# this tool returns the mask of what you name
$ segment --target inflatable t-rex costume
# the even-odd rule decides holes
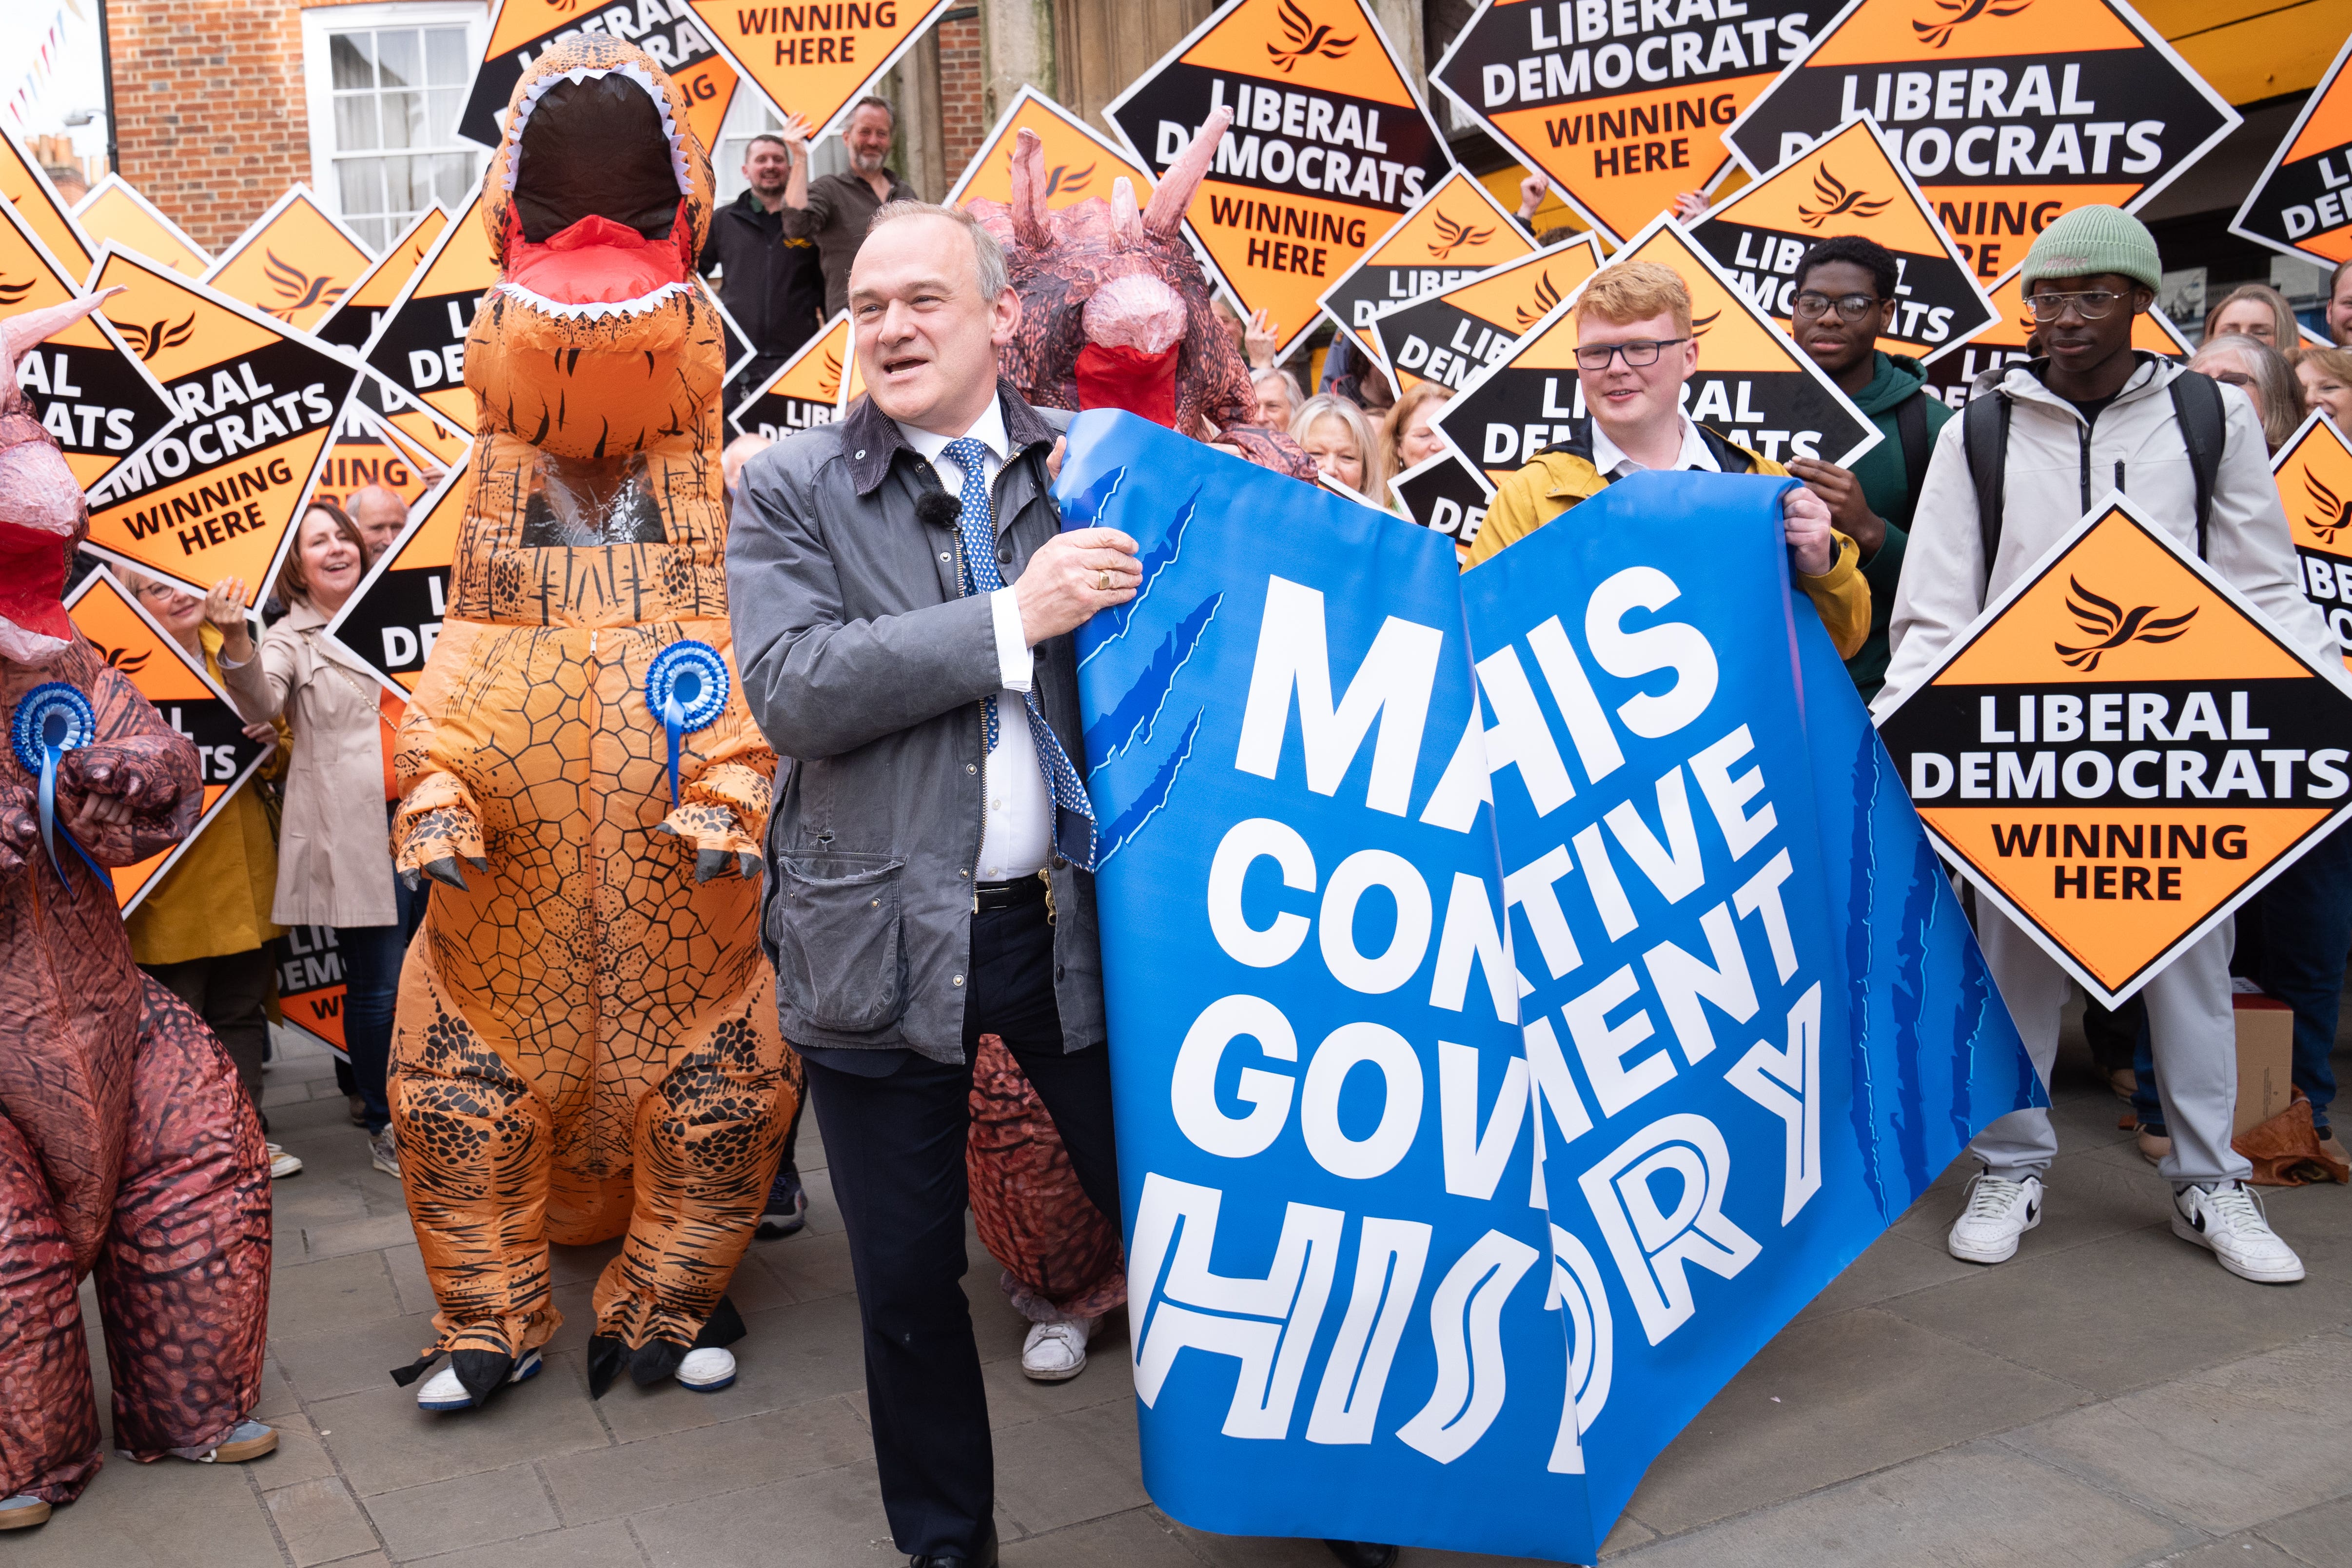
[[[1131,183],[1119,177],[1108,202],[1097,197],[1049,211],[1042,142],[1032,130],[1019,132],[1012,162],[1013,202],[973,199],[965,207],[1003,244],[1024,312],[1014,338],[1000,353],[1000,371],[1034,406],[1065,409],[1122,407],[1180,431],[1233,447],[1254,462],[1314,483],[1316,466],[1286,435],[1254,427],[1255,399],[1247,365],[1213,310],[1211,286],[1181,231],[1181,221],[1231,121],[1231,110],[1219,108],[1157,184],[1148,208],[1139,212]]]
[[[71,624],[59,599],[70,556],[88,531],[84,500],[58,445],[33,416],[14,374],[24,352],[98,307],[95,297],[0,322],[7,374],[0,381],[0,714],[8,728],[0,750],[0,1529],[41,1522],[51,1505],[74,1500],[103,1460],[78,1282],[95,1268],[111,1382],[114,1445],[142,1462],[167,1456],[249,1458],[276,1445],[265,1427],[238,1432],[258,1399],[270,1269],[270,1177],[260,1129],[229,1059],[195,1014],[133,964],[110,878],[96,868],[136,863],[184,837],[202,801],[194,751]],[[40,819],[44,772],[56,805],[48,833]]]
[[[736,690],[727,616],[719,429],[720,321],[690,283],[711,209],[711,175],[677,87],[635,46],[592,33],[552,47],[519,80],[481,206],[502,271],[472,321],[464,363],[480,409],[472,495],[444,625],[396,741],[398,867],[441,881],[402,976],[390,1096],[407,1200],[439,1307],[436,1342],[395,1377],[410,1382],[442,1351],[477,1403],[555,1331],[547,1244],[628,1238],[596,1285],[589,1380],[599,1395],[625,1365],[642,1384],[672,1375],[691,1347],[725,1345],[742,1331],[722,1293],[752,1233],[799,1092],[798,1065],[777,1035],[772,973],[756,945],[757,866],[776,765]]]

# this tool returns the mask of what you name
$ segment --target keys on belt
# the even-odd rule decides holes
[[[996,911],[1048,902],[1047,884],[1041,875],[1002,881],[981,881],[974,884],[972,909],[974,912]]]

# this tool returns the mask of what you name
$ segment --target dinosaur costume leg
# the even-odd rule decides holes
[[[0,1498],[26,1493],[58,1505],[74,1500],[103,1462],[86,1338],[81,1323],[73,1252],[37,1159],[14,1123],[0,1116]]]
[[[981,1242],[1003,1268],[1003,1286],[1016,1310],[1034,1322],[1102,1318],[1126,1301],[1123,1252],[1118,1229],[1086,1194],[1051,1115],[1009,1049],[996,1035],[983,1035],[976,1052],[966,1153],[970,1203]]]
[[[635,1132],[635,1204],[623,1252],[606,1266],[594,1294],[597,1330],[590,1343],[591,1392],[601,1394],[625,1363],[638,1383],[649,1384],[672,1374],[688,1349],[730,1343],[743,1329],[723,1291],[751,1239],[801,1089],[799,1061],[773,1031],[757,1026],[774,1013],[772,981],[754,988],[736,1013],[715,1022],[682,1048],[668,1074],[638,1101]]]
[[[259,1125],[226,1052],[197,1016],[158,982],[145,978],[128,1142],[111,1226],[95,1271],[110,1366],[114,1446],[144,1463],[177,1450],[210,1450],[251,1414],[259,1398],[270,1270],[271,1217],[268,1165]]]

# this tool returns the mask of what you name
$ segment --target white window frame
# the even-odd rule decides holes
[[[376,27],[413,27],[463,24],[467,29],[467,57],[479,63],[488,37],[489,11],[483,0],[369,0],[365,3],[314,6],[301,11],[303,69],[311,175],[310,184],[323,209],[347,224],[351,221],[341,206],[341,181],[334,176],[333,91],[330,34]],[[482,151],[485,165],[491,153]]]

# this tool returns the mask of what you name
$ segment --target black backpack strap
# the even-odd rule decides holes
[[[1931,452],[1926,408],[1927,393],[1923,387],[1897,405],[1894,411],[1896,431],[1904,459],[1907,489],[1915,495],[1924,479]]]
[[[1963,445],[1977,497],[1985,578],[1988,589],[2002,530],[2006,455],[2013,410],[2008,395],[1996,391],[1972,399],[1963,412]]]
[[[2210,510],[2226,440],[2226,413],[2218,384],[2201,373],[2186,372],[2173,378],[2168,389],[2192,469],[2194,480],[2198,553],[2202,560],[2206,555]]]

